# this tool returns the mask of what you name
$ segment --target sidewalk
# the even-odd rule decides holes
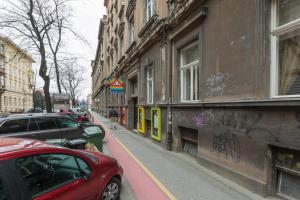
[[[128,159],[124,162],[126,166],[130,162],[140,162],[139,170],[148,171],[147,175],[152,176],[152,181],[161,192],[170,199],[187,200],[262,200],[263,198],[247,190],[207,169],[202,167],[193,159],[181,153],[170,152],[153,143],[152,141],[130,131],[119,125],[117,130],[110,130],[110,120],[107,119],[91,111],[95,123],[99,123],[106,127],[107,142],[112,144],[107,147],[113,149],[120,145],[128,154],[124,156],[134,157],[136,159]],[[136,190],[136,185],[143,185],[144,179],[140,179],[138,184],[134,182],[138,180],[131,180],[132,177],[126,175],[126,169],[124,174],[132,188],[138,200],[145,200],[143,194],[147,196],[145,192],[141,193],[140,189],[146,189],[148,194],[149,193],[153,194],[152,188],[142,188]],[[121,155],[115,155],[112,151],[112,156],[117,157]],[[113,140],[117,140],[114,144]],[[122,162],[119,163],[123,166]]]

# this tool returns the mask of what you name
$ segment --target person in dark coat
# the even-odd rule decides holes
[[[118,112],[116,108],[114,107],[112,107],[109,111],[109,116],[108,116],[111,121],[111,127],[109,128],[114,129],[118,128],[116,126],[118,119]]]

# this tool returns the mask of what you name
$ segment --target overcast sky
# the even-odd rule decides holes
[[[95,57],[96,50],[98,41],[97,38],[98,31],[100,19],[105,13],[105,9],[104,5],[103,0],[75,0],[72,4],[73,9],[73,13],[74,19],[73,18],[74,25],[74,29],[86,38],[89,44],[89,45],[83,43],[83,42],[69,38],[70,39],[66,41],[67,45],[67,49],[70,53],[78,55],[78,57],[82,57],[81,61],[81,65],[85,67],[85,72],[84,76],[86,80],[82,85],[82,91],[81,98],[86,98],[91,91],[91,62]],[[56,85],[52,83],[51,90],[56,90]]]
[[[73,26],[73,30],[74,30],[84,37],[88,42],[87,44],[79,40],[77,40],[72,37],[67,36],[63,38],[65,46],[63,50],[80,58],[80,65],[84,67],[84,74],[85,81],[81,87],[81,93],[80,98],[86,98],[91,91],[91,62],[95,57],[96,50],[98,41],[97,37],[99,26],[100,19],[105,13],[104,0],[73,0],[72,5]],[[51,80],[50,92],[56,92],[57,88],[54,80]],[[44,83],[42,79],[38,75],[37,80],[37,87],[42,87]],[[39,67],[39,63],[32,65],[35,72]],[[0,0],[0,4],[4,5],[5,0]],[[9,34],[4,32],[5,35],[9,37]],[[18,43],[17,41],[14,42]]]

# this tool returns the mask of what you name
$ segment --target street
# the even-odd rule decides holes
[[[193,158],[181,153],[168,152],[149,140],[130,131],[119,125],[117,130],[108,129],[111,121],[93,112],[93,119],[95,123],[99,123],[105,126],[107,132],[104,145],[104,153],[116,157],[124,169],[124,174],[123,187],[121,195],[122,200],[126,200],[139,199],[143,200],[152,199],[167,199],[190,200],[241,200],[255,200],[264,199],[231,182],[200,166]],[[136,162],[140,162],[140,166],[137,169]],[[150,181],[156,183],[154,186],[150,183],[146,185]],[[157,198],[153,198],[153,195],[157,195]]]

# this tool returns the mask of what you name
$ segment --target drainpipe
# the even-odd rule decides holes
[[[171,102],[169,101],[167,110],[168,112],[168,121],[167,136],[167,150],[170,151],[172,150],[172,109],[169,103]]]
[[[173,139],[172,130],[172,109],[171,105],[172,101],[172,42],[168,39],[166,40],[168,40],[166,48],[167,55],[167,59],[168,73],[168,79],[167,84],[168,82],[168,97],[167,95],[168,101],[167,109],[168,113],[168,119],[167,138],[167,150],[170,151],[172,150],[172,143]]]

